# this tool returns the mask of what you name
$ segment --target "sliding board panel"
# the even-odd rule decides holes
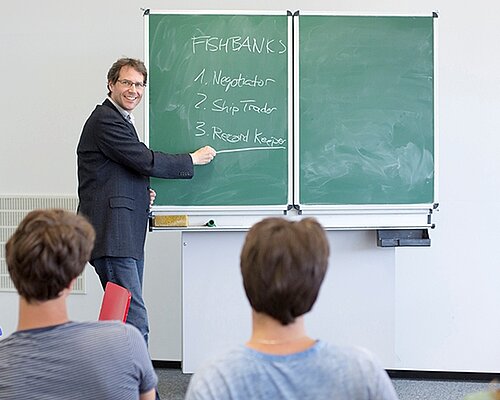
[[[285,210],[291,199],[289,158],[291,130],[290,107],[291,55],[288,47],[291,34],[291,17],[286,14],[252,14],[168,13],[146,12],[147,62],[150,75],[148,87],[147,121],[146,125],[150,148],[170,153],[189,153],[208,144],[217,150],[217,157],[207,166],[196,166],[193,180],[152,180],[152,185],[157,192],[157,210],[178,211],[214,211],[266,209]]]
[[[434,17],[325,15],[300,15],[296,20],[297,73],[298,91],[296,99],[296,176],[295,201],[303,211],[347,212],[351,214],[380,211],[382,216],[365,224],[384,225],[385,215],[393,215],[404,209],[402,224],[413,224],[413,218],[407,219],[407,210],[420,210],[423,214],[416,225],[427,225],[426,215],[436,202],[435,180],[434,31]],[[398,226],[397,217],[387,224]]]

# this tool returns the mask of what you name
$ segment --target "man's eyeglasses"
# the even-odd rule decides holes
[[[125,79],[118,79],[117,81],[121,84],[125,86],[130,89],[134,86],[138,89],[142,89],[145,88],[146,84],[142,82],[133,82],[129,80]]]

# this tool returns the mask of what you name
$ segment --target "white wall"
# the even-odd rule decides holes
[[[327,235],[331,253],[328,270],[317,300],[312,310],[305,318],[308,334],[312,337],[341,345],[362,346],[375,353],[386,367],[393,367],[395,358],[394,347],[395,340],[394,301],[394,249],[378,248],[373,251],[376,235],[374,231],[328,231]],[[182,324],[183,328],[182,357],[184,372],[195,372],[206,362],[227,349],[247,341],[250,337],[251,309],[245,294],[239,267],[239,257],[246,232],[190,232],[182,233],[183,280],[182,285]]]
[[[437,229],[432,232],[433,243],[431,249],[402,249],[397,251],[396,267],[397,309],[397,351],[401,367],[422,369],[500,371],[500,349],[497,343],[500,336],[500,264],[496,252],[500,239],[498,227],[500,212],[498,176],[500,172],[500,117],[500,54],[498,47],[500,28],[496,16],[500,8],[496,1],[481,1],[473,3],[438,2],[440,10],[439,27],[439,73],[440,177],[440,212],[436,215]]]
[[[207,1],[193,0],[188,3],[190,9],[270,9],[396,12],[408,14],[439,10],[438,70],[440,211],[436,215],[437,230],[431,231],[432,247],[427,249],[400,249],[396,250],[395,349],[398,358],[395,367],[417,369],[500,371],[500,349],[497,344],[500,331],[498,312],[500,301],[500,270],[495,251],[500,235],[497,225],[500,213],[497,184],[500,173],[500,117],[500,67],[498,5],[494,0],[478,0],[473,3],[448,0],[429,1],[379,0],[321,1],[317,0],[273,1],[255,0],[251,3],[231,0]],[[140,6],[155,9],[186,9],[186,2],[157,0],[146,1],[92,0],[77,3],[52,0],[17,0],[0,12],[0,42],[2,89],[0,100],[0,194],[76,194],[76,164],[75,149],[82,125],[96,103],[101,102],[105,94],[105,75],[110,64],[121,55],[143,57],[143,24]],[[89,295],[74,296],[70,304],[72,314],[78,319],[94,317],[99,290],[91,270],[87,282]],[[0,292],[0,325],[7,331],[14,329],[17,296]],[[136,115],[139,120],[143,116],[141,107]]]

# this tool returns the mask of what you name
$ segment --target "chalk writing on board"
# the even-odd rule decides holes
[[[220,146],[226,144],[253,144],[253,147],[249,147],[234,149],[224,149],[226,153],[239,151],[275,149],[285,150],[286,139],[264,134],[261,128],[249,128],[241,127],[241,124],[231,124],[231,128],[224,128],[218,125],[207,124],[205,120],[198,120],[196,124],[195,137],[204,137],[213,141],[219,152]],[[251,113],[265,117],[275,112],[278,108],[267,101],[256,98],[237,98],[233,93],[230,100],[220,97],[213,99],[204,90],[196,93],[197,98],[193,108],[201,113],[202,118],[209,118],[206,113],[211,112],[236,118],[239,114]],[[223,88],[224,96],[230,96],[229,89],[237,90],[246,87],[256,89],[256,97],[260,89],[272,84],[276,83],[276,79],[269,76],[262,77],[258,74],[246,75],[240,72],[236,75],[226,74],[223,69],[215,69],[209,73],[206,67],[200,70],[192,81],[203,88],[209,84],[219,91]],[[193,39],[193,45],[200,44],[202,38],[212,38],[207,36]],[[231,45],[233,49],[241,42],[235,41]],[[210,41],[204,42],[209,47]],[[194,54],[196,46],[192,48]]]
[[[206,136],[215,141],[220,141],[230,143],[237,143],[241,142],[248,143],[270,147],[281,146],[285,145],[287,139],[273,136],[266,136],[263,132],[256,128],[254,130],[246,129],[244,132],[232,133],[224,131],[220,126],[212,126],[207,132],[206,123],[203,121],[198,121],[196,127],[197,132],[195,136]]]
[[[285,149],[287,148],[283,146],[279,146],[279,147],[266,148],[258,147],[244,148],[232,149],[228,149],[218,150],[217,153],[218,155],[222,153],[241,152],[247,151],[264,150],[274,150]]]
[[[212,146],[219,155],[214,162],[200,168],[196,167],[193,180],[153,180],[157,193],[157,204],[172,206],[282,206],[288,203],[289,167],[289,90],[291,58],[288,49],[289,18],[285,15],[169,15],[153,14],[148,17],[149,49],[149,135],[151,148],[175,154],[189,152],[206,145]]]
[[[257,104],[257,100],[253,99],[245,99],[239,100],[236,105],[233,101],[229,105],[226,99],[219,98],[212,101],[210,110],[214,112],[221,112],[226,113],[232,116],[240,112],[246,113],[247,112],[254,112],[258,114],[264,114],[268,115],[277,110],[277,107],[271,106],[266,102],[263,104]],[[194,108],[198,109],[201,108],[206,109],[203,104],[207,99],[208,97],[205,93],[199,92],[197,94],[200,98],[198,102],[195,103]]]
[[[211,82],[212,85],[215,86],[219,85],[223,87],[225,92],[228,92],[230,88],[240,87],[264,87],[272,83],[276,82],[274,78],[267,77],[263,78],[256,74],[251,77],[245,76],[241,73],[236,77],[233,76],[223,75],[223,70],[213,71],[213,76],[212,80],[204,80],[206,69],[207,68],[203,68],[197,76],[195,77],[194,81],[206,85]]]
[[[281,54],[286,53],[287,47],[283,40],[278,40],[267,38],[244,37],[240,36],[221,37],[206,35],[196,36],[191,38],[193,55],[194,54],[201,51],[210,52],[234,52],[247,51],[251,53],[261,53],[270,54],[274,53]]]
[[[277,107],[271,107],[266,101],[263,105],[261,104],[256,104],[257,101],[253,99],[249,99],[239,100],[239,106],[234,104],[228,105],[226,104],[226,100],[222,99],[217,99],[212,102],[212,106],[211,111],[218,112],[225,112],[234,115],[239,112],[254,112],[260,114],[271,114],[272,112],[277,110]]]

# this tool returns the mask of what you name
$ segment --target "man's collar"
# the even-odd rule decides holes
[[[131,113],[130,113],[117,104],[109,95],[107,98],[118,110],[123,116],[126,120],[129,120],[128,116],[130,115],[130,118],[133,120],[134,119]]]

